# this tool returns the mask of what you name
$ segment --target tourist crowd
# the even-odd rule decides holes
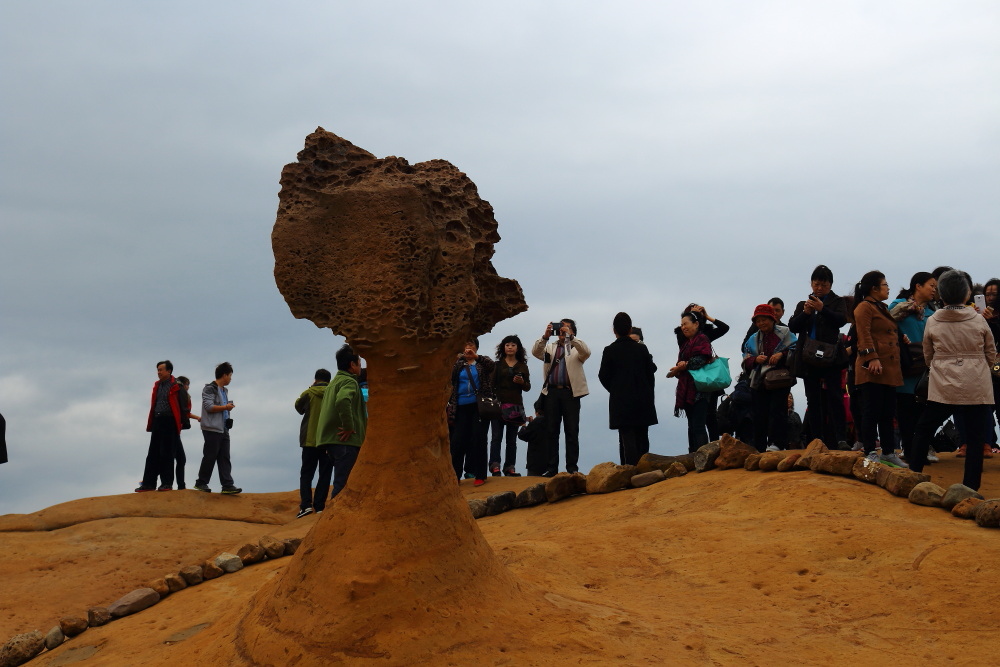
[[[730,327],[693,302],[683,308],[676,330],[677,358],[665,375],[674,380],[674,415],[686,417],[690,453],[727,432],[763,451],[798,448],[818,437],[831,449],[862,450],[867,459],[919,471],[937,460],[934,445],[937,431],[957,433],[957,456],[966,457],[964,485],[979,489],[984,458],[993,457],[1000,392],[993,389],[1000,376],[995,341],[1000,331],[999,278],[978,286],[968,274],[948,267],[915,273],[893,301],[884,274],[870,270],[843,297],[833,292],[833,271],[821,264],[811,273],[807,298],[797,303],[786,323],[784,300],[775,297],[748,311],[750,323],[741,343],[742,360],[732,369],[713,350],[713,341],[730,334]],[[533,390],[527,349],[517,335],[503,337],[492,356],[480,355],[478,338],[466,341],[451,370],[451,393],[447,405],[451,457],[455,476],[483,486],[489,475],[518,476],[518,438],[527,443],[524,464],[527,475],[549,477],[562,470],[578,472],[581,402],[589,394],[585,365],[593,354],[571,318],[547,323],[529,351],[543,365],[536,399],[525,399]],[[337,373],[318,369],[313,382],[293,403],[301,420],[300,517],[318,511],[344,488],[365,438],[367,386],[360,359],[347,344],[336,353]],[[221,363],[201,394],[201,416],[194,414],[187,378],[173,376],[171,361],[158,362],[147,424],[151,437],[142,481],[136,492],[159,490],[184,489],[185,454],[179,434],[199,420],[205,442],[195,489],[206,492],[216,466],[224,495],[242,492],[233,483],[229,436],[235,405],[227,394],[234,368]],[[601,354],[597,379],[609,393],[609,428],[618,431],[620,463],[634,465],[649,449],[648,427],[658,423],[654,395],[657,366],[628,313],[620,312],[611,320],[614,340]],[[791,388],[801,380],[806,398],[804,420],[795,412]],[[565,444],[561,466],[560,433]]]

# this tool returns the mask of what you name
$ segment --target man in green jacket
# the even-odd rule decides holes
[[[334,461],[332,499],[344,488],[365,438],[367,418],[362,392],[358,380],[361,370],[360,359],[349,345],[345,345],[335,354],[338,371],[327,388],[323,397],[316,435],[318,446],[325,449]]]
[[[297,412],[302,415],[300,430],[300,443],[302,458],[300,473],[300,510],[295,518],[301,518],[315,511],[322,512],[329,492],[333,463],[326,450],[317,446],[316,433],[321,411],[323,397],[331,377],[330,370],[318,369],[314,376],[314,383],[299,396],[294,405]],[[316,487],[315,498],[313,494],[312,481],[318,466],[319,473]]]

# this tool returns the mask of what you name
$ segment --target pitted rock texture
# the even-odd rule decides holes
[[[471,331],[477,335],[490,331],[495,323],[528,309],[516,281],[498,276],[491,263],[494,244],[500,240],[492,206],[480,198],[475,183],[446,160],[432,160],[412,165],[401,157],[379,158],[321,127],[307,137],[297,162],[286,165],[282,172],[277,217],[272,234],[276,283],[295,317],[307,319],[346,338],[363,357],[372,346],[391,347],[398,339],[458,343]]]

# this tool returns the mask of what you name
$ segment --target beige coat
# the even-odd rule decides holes
[[[897,328],[897,323],[893,320],[884,304],[864,300],[857,305],[854,312],[857,335],[857,358],[855,364],[855,384],[859,385],[871,382],[895,387],[903,384]],[[882,369],[880,374],[871,374],[865,364],[878,359]]]
[[[936,311],[926,324],[923,341],[924,356],[930,368],[928,400],[940,403],[959,405],[993,405],[994,399],[990,368],[996,361],[997,353],[993,336],[984,318],[971,308],[964,307],[959,309],[946,308]]]

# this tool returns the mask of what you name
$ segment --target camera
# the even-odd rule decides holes
[[[557,322],[551,322],[550,325],[554,334],[558,334],[563,325],[561,321]]]

